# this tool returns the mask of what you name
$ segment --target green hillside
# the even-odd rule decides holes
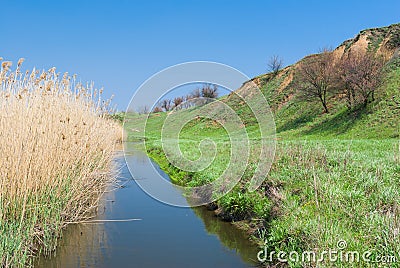
[[[311,55],[275,74],[271,73],[261,75],[246,83],[236,91],[240,95],[252,95],[253,83],[259,87],[269,103],[275,117],[277,147],[271,170],[262,185],[254,192],[247,191],[249,182],[256,170],[260,155],[261,139],[258,123],[252,112],[239,96],[233,93],[219,99],[235,110],[242,120],[249,136],[250,156],[243,178],[233,190],[210,206],[220,218],[231,222],[248,233],[249,238],[269,250],[284,251],[322,250],[335,249],[339,240],[347,241],[347,250],[363,252],[367,250],[372,252],[371,259],[375,260],[381,255],[394,255],[400,252],[399,236],[400,224],[399,216],[400,206],[400,58],[400,23],[382,28],[364,30],[353,39],[346,41],[332,52],[336,60],[345,57],[352,51],[360,50],[385,57],[381,84],[375,90],[375,97],[366,105],[356,105],[350,109],[339,85],[327,98],[329,113],[325,113],[318,100],[304,100],[296,82],[301,64],[311,58],[319,58],[321,54]],[[199,142],[205,139],[212,139],[217,146],[217,155],[212,165],[199,172],[187,172],[175,167],[169,163],[162,149],[161,130],[168,113],[163,112],[149,114],[146,129],[142,128],[148,115],[127,114],[125,121],[128,140],[145,140],[147,152],[171,177],[174,182],[181,185],[196,186],[212,181],[223,173],[229,161],[230,150],[229,135],[220,124],[212,120],[199,117],[185,125],[179,136],[179,146],[188,159],[194,160],[200,157]],[[292,267],[328,267],[333,265],[326,260],[320,263],[288,262]],[[199,107],[173,112],[176,118],[185,118]],[[360,263],[352,264],[343,260],[335,266],[352,267],[366,266]],[[208,103],[205,109],[216,109],[213,103]]]
[[[377,96],[376,100],[365,108],[355,109],[349,111],[346,107],[344,97],[338,89],[338,93],[328,96],[330,111],[329,115],[324,113],[317,100],[313,102],[305,102],[300,98],[298,90],[293,82],[299,64],[308,57],[293,65],[286,67],[276,75],[269,73],[255,77],[252,81],[262,90],[274,112],[278,136],[286,138],[341,138],[346,139],[369,138],[399,138],[400,92],[400,24],[395,24],[387,27],[363,30],[353,39],[347,40],[332,52],[338,57],[343,57],[353,49],[362,49],[384,55],[388,59],[383,71],[382,85],[376,90]]]

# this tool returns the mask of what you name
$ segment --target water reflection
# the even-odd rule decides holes
[[[108,243],[109,243],[107,227],[108,223],[82,223],[78,224],[71,224],[63,231],[63,235],[59,242],[59,244],[56,251],[49,256],[41,257],[36,261],[35,266],[40,267],[99,267],[109,255],[108,248],[109,248]],[[112,210],[111,204],[114,198],[114,193],[111,188],[101,201],[99,206],[99,210],[95,220],[102,220],[107,218],[107,214]]]
[[[258,247],[251,242],[243,231],[240,230],[233,226],[231,223],[223,221],[219,219],[215,216],[214,212],[210,211],[204,207],[198,207],[193,209],[195,213],[203,222],[206,230],[208,234],[216,235],[222,244],[226,247],[235,251],[244,260],[249,264],[257,265],[257,252],[259,251]]]
[[[72,225],[67,228],[57,250],[56,255],[50,258],[41,257],[36,264],[37,267],[189,267],[246,267],[253,266],[252,260],[256,258],[257,248],[249,242],[245,235],[228,223],[220,221],[214,217],[212,213],[203,208],[196,209],[172,207],[156,201],[144,193],[132,179],[126,167],[122,166],[120,177],[124,187],[105,195],[97,219],[120,219],[139,218],[143,220],[132,222],[108,222],[101,224],[82,224]],[[151,173],[145,173],[149,168],[146,154],[131,147],[131,153],[125,158],[141,171],[141,179],[148,180]],[[116,161],[123,166],[125,160],[121,157],[117,157]],[[165,189],[169,191],[176,191],[176,189]]]

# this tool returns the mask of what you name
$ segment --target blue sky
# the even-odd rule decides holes
[[[0,31],[0,56],[15,62],[21,57],[26,58],[25,67],[49,68],[53,66],[63,72],[77,73],[82,81],[94,81],[97,87],[104,87],[107,95],[116,94],[114,101],[120,109],[125,109],[134,91],[148,78],[155,73],[172,65],[188,61],[214,61],[226,64],[238,69],[250,77],[266,72],[268,58],[275,54],[280,55],[286,65],[291,64],[308,54],[317,52],[320,48],[328,46],[335,47],[343,41],[352,37],[365,28],[378,27],[400,22],[400,1],[229,1],[225,0],[203,1],[124,1],[120,0],[106,1],[87,1],[83,0],[57,1],[22,1],[2,0]]]

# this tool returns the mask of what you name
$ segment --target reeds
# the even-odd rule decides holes
[[[110,100],[102,100],[101,95],[91,84],[85,86],[66,73],[62,76],[53,68],[47,71],[21,71],[22,58],[18,63],[15,71],[10,72],[11,62],[2,62],[0,76],[0,255],[1,266],[23,266],[31,264],[32,256],[40,249],[53,250],[60,233],[66,222],[74,222],[91,217],[105,186],[113,177],[110,172],[114,147],[121,134],[120,126],[108,117],[110,110]]]

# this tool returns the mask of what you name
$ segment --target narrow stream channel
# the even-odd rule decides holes
[[[35,266],[40,267],[253,267],[257,264],[256,259],[258,248],[252,244],[244,234],[229,223],[218,220],[213,213],[202,207],[193,209],[187,208],[179,208],[163,204],[146,195],[133,180],[126,166],[124,157],[120,155],[115,159],[122,167],[119,180],[124,187],[106,194],[97,219],[117,219],[140,218],[142,221],[124,222],[106,222],[99,224],[80,224],[68,226],[64,233],[54,257],[40,257]],[[143,179],[146,179],[146,171],[153,167],[148,166],[147,155],[133,146],[129,146],[129,153],[126,160],[131,162],[132,166],[143,171]],[[169,177],[164,173],[166,179]]]

